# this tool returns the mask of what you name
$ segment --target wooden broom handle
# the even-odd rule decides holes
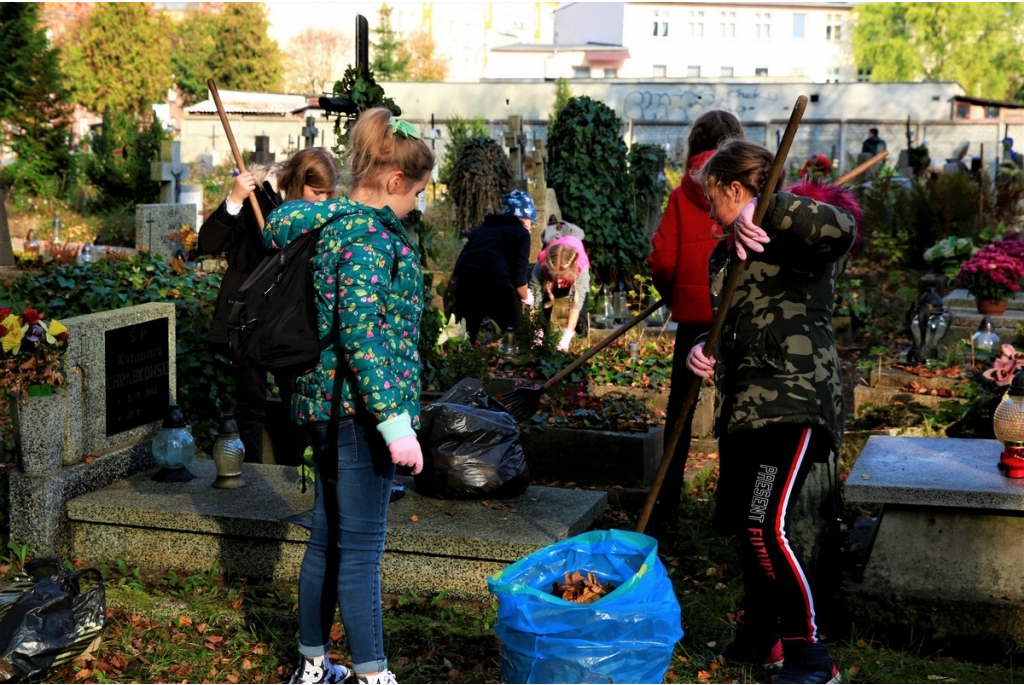
[[[246,173],[246,167],[235,140],[215,82],[211,77],[207,82],[212,97],[214,101],[235,161],[240,173]],[[260,230],[263,230],[265,223],[255,192],[250,190],[249,199]]]
[[[683,418],[689,414],[697,398],[702,379],[692,375],[684,401],[678,414],[655,477],[637,523],[636,532],[642,533],[646,527],[665,479],[670,464],[686,423]],[[768,204],[784,172],[787,157],[808,101],[806,95],[797,97],[790,119],[775,156],[768,178],[763,188],[753,215],[753,223],[760,226],[767,211]],[[710,330],[704,344],[705,349],[713,350],[724,325],[724,320],[731,306],[732,300],[747,263],[744,259],[732,267]]]
[[[886,158],[889,154],[888,150],[884,150],[840,177],[834,183],[839,186],[846,183],[863,173],[875,164]]]

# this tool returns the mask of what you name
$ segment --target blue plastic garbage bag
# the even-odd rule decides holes
[[[498,597],[499,603],[495,630],[500,641],[502,680],[507,683],[660,683],[669,668],[675,644],[682,638],[681,611],[665,567],[657,557],[657,540],[643,534],[618,530],[589,532],[552,544],[516,562],[488,579],[489,590]],[[595,574],[602,583],[611,582],[615,590],[590,604],[578,604],[550,594],[554,584],[575,571]]]

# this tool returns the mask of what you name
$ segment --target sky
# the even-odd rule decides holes
[[[324,29],[339,30],[353,38],[355,34],[355,16],[361,13],[373,24],[376,20],[379,2],[281,2],[265,2],[268,8],[268,18],[270,23],[269,36],[277,41],[280,47],[286,47],[291,37],[309,26]]]

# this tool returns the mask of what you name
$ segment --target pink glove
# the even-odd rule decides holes
[[[698,343],[692,347],[686,358],[686,366],[693,374],[701,378],[709,378],[714,369],[715,363],[714,357],[705,356],[704,351],[704,343]]]
[[[415,436],[406,436],[395,440],[388,444],[392,462],[398,466],[402,466],[411,467],[413,476],[419,473],[423,470],[423,460],[422,451],[419,442]]]
[[[757,204],[757,198],[754,198],[745,205],[733,222],[733,232],[735,240],[735,248],[737,256],[741,261],[747,259],[747,249],[759,253],[764,251],[763,245],[771,241],[764,230],[753,223],[753,214]]]
[[[565,330],[556,348],[559,351],[567,352],[570,344],[575,334],[574,330]]]

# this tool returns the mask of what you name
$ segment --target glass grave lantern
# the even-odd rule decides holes
[[[920,297],[910,322],[911,333],[915,344],[908,356],[908,361],[915,361],[921,363],[938,356],[938,345],[949,329],[951,318],[951,312],[944,300],[932,287]]]
[[[976,358],[982,360],[990,360],[997,356],[1000,345],[1000,339],[993,329],[993,324],[991,319],[988,315],[984,315],[979,325],[978,329],[972,336],[972,344]]]
[[[160,468],[151,478],[160,482],[188,482],[195,477],[186,467],[195,458],[195,444],[192,434],[178,405],[172,404],[169,408],[161,429],[153,439],[152,446],[153,456]]]
[[[222,414],[220,428],[212,450],[217,474],[213,487],[224,489],[230,489],[242,487],[245,483],[241,477],[245,453],[243,444],[240,438],[236,420],[229,414]]]
[[[1024,478],[1024,369],[1015,374],[1007,392],[993,414],[993,427],[996,438],[1006,446],[1000,456],[999,467],[1008,478]]]

